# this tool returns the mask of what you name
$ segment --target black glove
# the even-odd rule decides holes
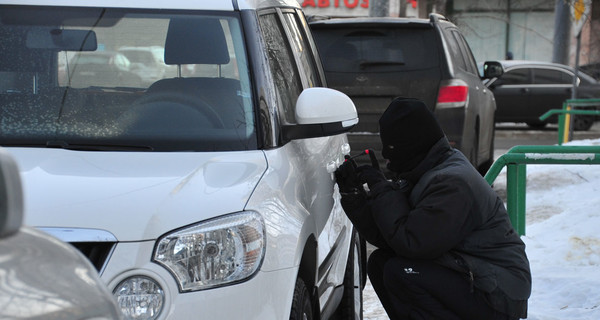
[[[347,160],[339,166],[335,173],[335,178],[338,185],[341,193],[358,193],[362,188],[362,184],[359,179],[357,174],[356,167],[356,163],[352,160]]]
[[[381,170],[377,169],[369,165],[364,165],[357,168],[356,171],[358,175],[359,181],[362,183],[367,183],[370,190],[377,184],[383,182],[388,182]]]

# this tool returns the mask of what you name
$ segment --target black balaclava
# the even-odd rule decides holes
[[[388,169],[397,173],[402,173],[411,171],[423,160],[428,152],[434,144],[444,137],[444,133],[438,123],[433,114],[421,100],[409,98],[397,98],[392,101],[379,120],[380,132],[380,136],[383,146],[382,154],[384,158],[389,160],[388,165]]]

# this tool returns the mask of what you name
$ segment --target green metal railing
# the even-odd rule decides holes
[[[553,109],[548,111],[538,118],[542,121],[555,114],[559,114],[558,125],[558,145],[562,145],[563,143],[571,141],[572,130],[571,129],[571,114],[584,115],[600,115],[600,110],[589,110],[573,109],[576,107],[581,107],[600,106],[600,99],[568,99],[563,104],[563,109]]]
[[[506,205],[510,220],[519,235],[525,235],[526,173],[526,164],[600,164],[600,146],[562,146],[515,146],[495,161],[484,177],[491,186],[503,168],[507,168],[506,182],[507,192],[507,201]]]

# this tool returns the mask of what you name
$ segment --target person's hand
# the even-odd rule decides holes
[[[339,188],[340,192],[345,193],[356,193],[362,189],[362,183],[360,183],[356,169],[356,163],[351,160],[347,160],[339,166],[334,175]]]
[[[388,181],[382,171],[373,167],[369,165],[364,165],[357,168],[356,171],[357,172],[359,181],[363,183],[367,183],[370,190],[377,184],[381,182]]]

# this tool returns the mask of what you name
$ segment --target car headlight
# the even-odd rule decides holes
[[[113,293],[122,312],[125,320],[135,319],[146,320],[156,319],[162,310],[165,298],[163,290],[158,283],[149,277],[141,276],[134,276],[126,279],[119,283],[113,291]]]
[[[169,270],[179,283],[180,290],[184,292],[207,289],[243,281],[254,275],[261,265],[265,250],[265,227],[261,216],[255,212],[242,212],[213,219],[208,221],[193,225],[161,237],[158,241],[154,255],[154,260]]]

